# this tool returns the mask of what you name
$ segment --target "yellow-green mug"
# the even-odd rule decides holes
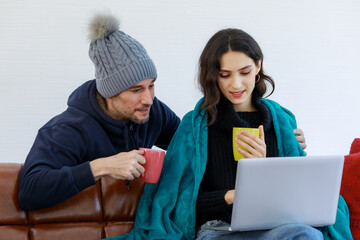
[[[235,161],[237,161],[243,158],[245,158],[245,156],[240,153],[236,148],[236,145],[238,145],[240,148],[245,150],[244,148],[237,144],[238,143],[235,140],[237,133],[239,133],[243,130],[247,131],[253,134],[258,137],[259,137],[259,129],[257,128],[247,128],[237,127],[233,127],[233,153]]]

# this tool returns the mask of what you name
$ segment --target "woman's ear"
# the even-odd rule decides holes
[[[259,60],[258,65],[256,67],[256,75],[260,72],[262,64],[262,60]]]

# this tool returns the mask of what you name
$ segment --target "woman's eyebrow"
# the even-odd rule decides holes
[[[247,68],[251,67],[253,65],[248,65],[246,66],[241,68],[236,71],[240,71]],[[220,71],[225,72],[231,72],[231,70],[221,69],[220,70]]]

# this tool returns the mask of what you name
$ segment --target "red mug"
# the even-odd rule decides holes
[[[157,183],[159,179],[161,173],[165,155],[165,151],[153,149],[145,148],[139,148],[139,150],[143,150],[144,151],[143,155],[146,161],[146,163],[142,165],[145,169],[144,173],[143,173],[137,178],[141,181],[149,183]]]

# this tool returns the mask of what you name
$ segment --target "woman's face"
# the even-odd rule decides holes
[[[230,51],[220,56],[220,69],[219,74],[217,80],[218,85],[223,95],[232,103],[234,107],[236,112],[243,111],[254,111],[256,110],[253,105],[251,99],[252,93],[255,86],[255,80],[256,76],[260,70],[261,64],[261,60],[257,67],[252,59],[242,52],[236,51]]]

